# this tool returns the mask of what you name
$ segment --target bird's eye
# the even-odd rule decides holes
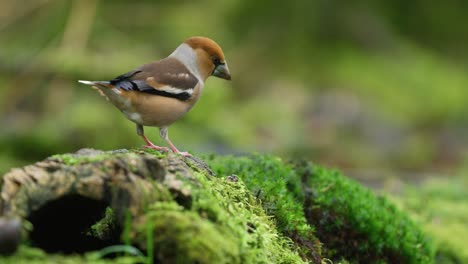
[[[214,57],[213,60],[214,65],[217,66],[221,64],[221,62],[219,58]]]

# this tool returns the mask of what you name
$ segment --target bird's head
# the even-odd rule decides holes
[[[230,72],[223,52],[220,46],[215,42],[209,38],[196,36],[188,39],[179,47],[181,55],[184,54],[185,58],[180,58],[189,68],[194,66],[202,78],[205,79],[212,75],[227,80],[231,80]],[[189,47],[190,51],[183,51]]]

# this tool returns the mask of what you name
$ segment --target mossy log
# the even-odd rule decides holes
[[[206,164],[195,158],[183,158],[176,155],[123,150],[107,152],[89,149],[83,149],[74,154],[56,155],[35,164],[12,170],[3,176],[0,203],[1,219],[19,219],[23,224],[30,223],[32,227],[25,229],[30,244],[49,253],[82,253],[126,242],[145,252],[149,258],[162,263],[256,263],[258,257],[287,263],[303,262],[299,256],[276,231],[273,223],[242,184],[234,180],[235,175],[221,180],[214,177]],[[226,197],[216,197],[220,192],[214,193],[208,187],[217,185],[231,191]],[[227,201],[233,198],[237,203]],[[262,232],[255,234],[255,228]],[[245,251],[249,246],[251,252]]]
[[[189,179],[192,175],[191,171],[183,161],[174,155],[170,155],[162,159],[158,159],[153,155],[142,153],[138,154],[126,151],[116,151],[105,153],[97,150],[83,149],[74,154],[54,156],[38,163],[19,169],[14,169],[4,176],[1,193],[0,208],[1,215],[11,218],[17,218],[29,221],[34,227],[30,235],[31,240],[37,245],[48,251],[56,251],[69,252],[84,251],[108,243],[117,242],[120,238],[119,230],[123,227],[126,214],[130,214],[131,219],[136,219],[145,212],[145,208],[151,200],[161,199],[162,195],[171,195],[156,190],[157,186],[154,182],[161,184],[178,200],[183,204],[191,198],[188,189],[184,189],[181,181],[177,179],[177,174]],[[83,232],[98,221],[107,207],[112,208],[116,223],[115,230],[107,230],[116,234],[100,234],[111,241],[98,241],[93,237],[83,236]]]
[[[35,164],[18,169],[13,169],[2,177],[0,199],[0,254],[12,254],[19,242],[20,230],[24,235],[19,252],[10,257],[0,257],[0,263],[120,263],[129,263],[122,252],[113,255],[113,260],[101,258],[120,244],[144,256],[131,263],[296,263],[321,263],[325,257],[337,262],[344,260],[355,263],[431,263],[434,254],[432,245],[413,221],[390,202],[335,171],[313,166],[307,162],[287,163],[276,157],[265,155],[254,155],[239,157],[204,157],[210,166],[195,158],[185,158],[171,154],[163,154],[150,150],[123,150],[107,152],[85,149],[72,154],[56,155]],[[97,260],[89,257],[89,251],[97,253]],[[86,253],[72,257],[62,253]],[[37,248],[48,253],[37,254]]]

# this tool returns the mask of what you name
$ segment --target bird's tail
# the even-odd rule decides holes
[[[107,100],[109,100],[109,96],[111,96],[112,98],[114,91],[113,93],[114,88],[110,83],[109,81],[92,81],[82,80],[78,80],[78,82],[83,84],[91,86],[92,88],[97,90],[102,96],[106,97]]]
[[[110,83],[109,81],[92,81],[82,80],[78,80],[78,82],[86,85],[95,86],[103,86],[107,87],[111,84]]]

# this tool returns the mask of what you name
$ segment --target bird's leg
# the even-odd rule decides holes
[[[187,152],[182,152],[178,150],[175,146],[170,140],[168,136],[168,128],[166,127],[161,127],[160,130],[160,134],[161,138],[163,138],[167,143],[169,145],[173,152],[181,155],[185,157],[189,157],[193,156],[189,153]]]
[[[152,143],[144,134],[144,127],[141,125],[137,124],[136,126],[137,130],[137,134],[142,137],[146,144],[144,147],[147,148],[155,149],[155,150],[168,152],[169,150],[168,148],[164,147],[157,146]]]

